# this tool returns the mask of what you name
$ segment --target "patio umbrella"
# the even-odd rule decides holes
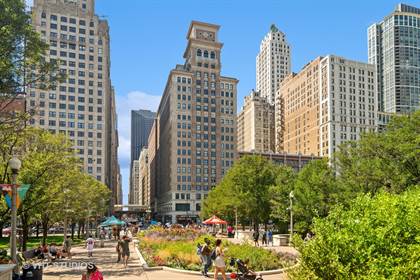
[[[221,219],[214,215],[212,217],[204,221],[203,224],[210,225],[220,225],[227,224],[227,222]]]
[[[114,216],[111,216],[111,217],[107,219],[107,220],[100,224],[100,226],[105,227],[107,226],[120,225],[120,226],[125,225],[125,222],[122,221],[118,219]]]

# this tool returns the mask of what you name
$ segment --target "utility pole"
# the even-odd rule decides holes
[[[292,190],[289,194],[290,204],[290,231],[289,242],[289,246],[293,245],[292,244],[293,230],[293,204],[294,194]]]

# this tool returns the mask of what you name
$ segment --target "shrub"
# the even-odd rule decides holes
[[[420,186],[411,191],[398,195],[382,193],[373,198],[366,195],[358,197],[346,211],[343,207],[336,207],[326,219],[316,219],[314,226],[315,237],[306,243],[299,239],[297,243],[301,256],[301,266],[290,275],[292,279],[420,279]]]

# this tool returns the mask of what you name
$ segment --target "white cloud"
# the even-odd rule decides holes
[[[131,110],[145,109],[153,111],[157,110],[161,97],[159,96],[149,94],[139,91],[133,91],[125,95],[117,95],[116,100],[116,105],[118,117],[119,146],[119,160],[122,170],[125,169],[122,173],[123,177],[123,188],[124,200],[126,200],[128,193],[130,154],[131,128]]]

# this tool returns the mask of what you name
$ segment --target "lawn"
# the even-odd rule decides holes
[[[166,266],[190,270],[199,271],[201,267],[201,262],[199,257],[196,252],[197,244],[204,244],[204,238],[208,238],[211,242],[211,247],[213,250],[216,239],[213,236],[207,235],[197,230],[177,228],[166,229],[155,227],[139,234],[140,243],[139,248],[142,254],[149,266]],[[259,271],[277,269],[287,267],[293,265],[296,261],[293,256],[285,255],[281,255],[269,250],[254,247],[250,245],[240,245],[234,244],[224,239],[222,246],[225,250],[225,259],[228,271],[233,269],[228,265],[230,258],[238,258],[249,261],[249,268]]]
[[[40,245],[42,241],[42,237],[29,237],[29,239],[27,243],[27,246],[28,250],[34,248],[38,247],[38,245]],[[60,246],[63,242],[63,236],[48,236],[47,238],[47,242],[48,244],[55,243]],[[0,249],[7,249],[9,248],[10,238],[8,237],[3,237],[1,238],[0,239]],[[75,238],[72,244],[79,244],[83,242],[85,240]]]

